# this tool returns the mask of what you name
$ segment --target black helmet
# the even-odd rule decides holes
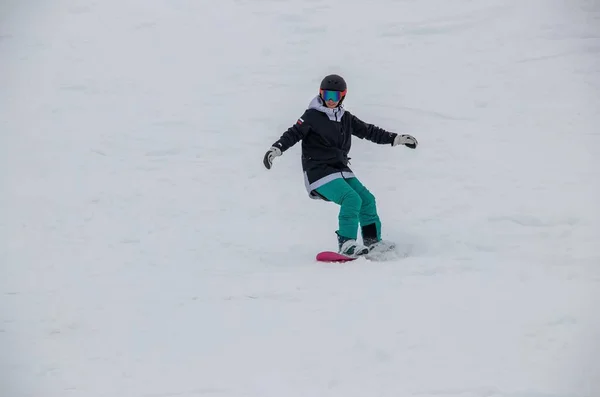
[[[320,90],[347,91],[347,86],[345,81],[340,75],[332,74],[325,77],[322,81],[320,85]]]
[[[319,96],[324,103],[325,101],[323,94],[323,90],[336,91],[341,91],[341,99],[339,100],[338,107],[342,104],[345,98],[347,90],[347,86],[345,80],[340,76],[336,74],[332,74],[325,77],[321,82],[320,87]]]

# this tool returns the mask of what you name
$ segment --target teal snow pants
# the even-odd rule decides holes
[[[353,177],[348,179],[340,178],[327,183],[315,190],[328,200],[340,205],[341,206],[338,218],[339,222],[339,229],[337,232],[340,236],[352,239],[357,239],[359,223],[362,227],[373,224],[376,226],[377,240],[381,239],[381,225],[379,217],[377,213],[375,197],[357,178]]]

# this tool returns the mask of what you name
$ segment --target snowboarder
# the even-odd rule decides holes
[[[390,247],[394,244],[381,239],[381,224],[376,207],[375,197],[357,178],[349,167],[349,153],[351,146],[351,136],[369,140],[377,144],[404,145],[412,149],[417,148],[418,141],[411,135],[393,133],[362,121],[344,108],[343,103],[347,93],[347,84],[341,76],[333,74],[325,77],[320,84],[319,94],[313,98],[304,114],[280,137],[264,155],[263,162],[266,169],[271,169],[274,159],[302,139],[302,152],[301,157],[305,183],[310,198],[333,202],[341,206],[338,217],[339,228],[336,232],[338,239],[338,252],[343,255],[355,257],[367,254],[375,248],[385,246]],[[359,224],[363,243],[357,241]]]

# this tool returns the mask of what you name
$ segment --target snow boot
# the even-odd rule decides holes
[[[338,253],[350,257],[356,257],[367,254],[369,251],[369,249],[363,245],[357,242],[357,240],[341,236],[338,233],[338,243],[339,249]]]
[[[393,242],[380,239],[378,235],[376,224],[372,224],[366,225],[361,227],[361,231],[363,240],[363,244],[368,248],[369,252],[383,252],[391,250],[395,248],[395,244]]]

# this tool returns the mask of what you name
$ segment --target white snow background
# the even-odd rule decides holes
[[[0,3],[0,235],[0,396],[5,397],[570,397],[600,396],[600,2],[592,0],[327,0],[27,0],[5,0]],[[273,170],[264,169],[261,158],[273,142],[301,116],[324,74],[341,73],[349,84],[346,107],[363,120],[395,132],[413,134],[421,143],[416,151],[354,139],[350,156],[354,171],[377,198],[385,238],[398,242],[407,257],[383,262],[360,260],[344,265],[314,262],[317,251],[336,249],[337,205],[310,200],[304,191],[299,144],[275,160]]]

